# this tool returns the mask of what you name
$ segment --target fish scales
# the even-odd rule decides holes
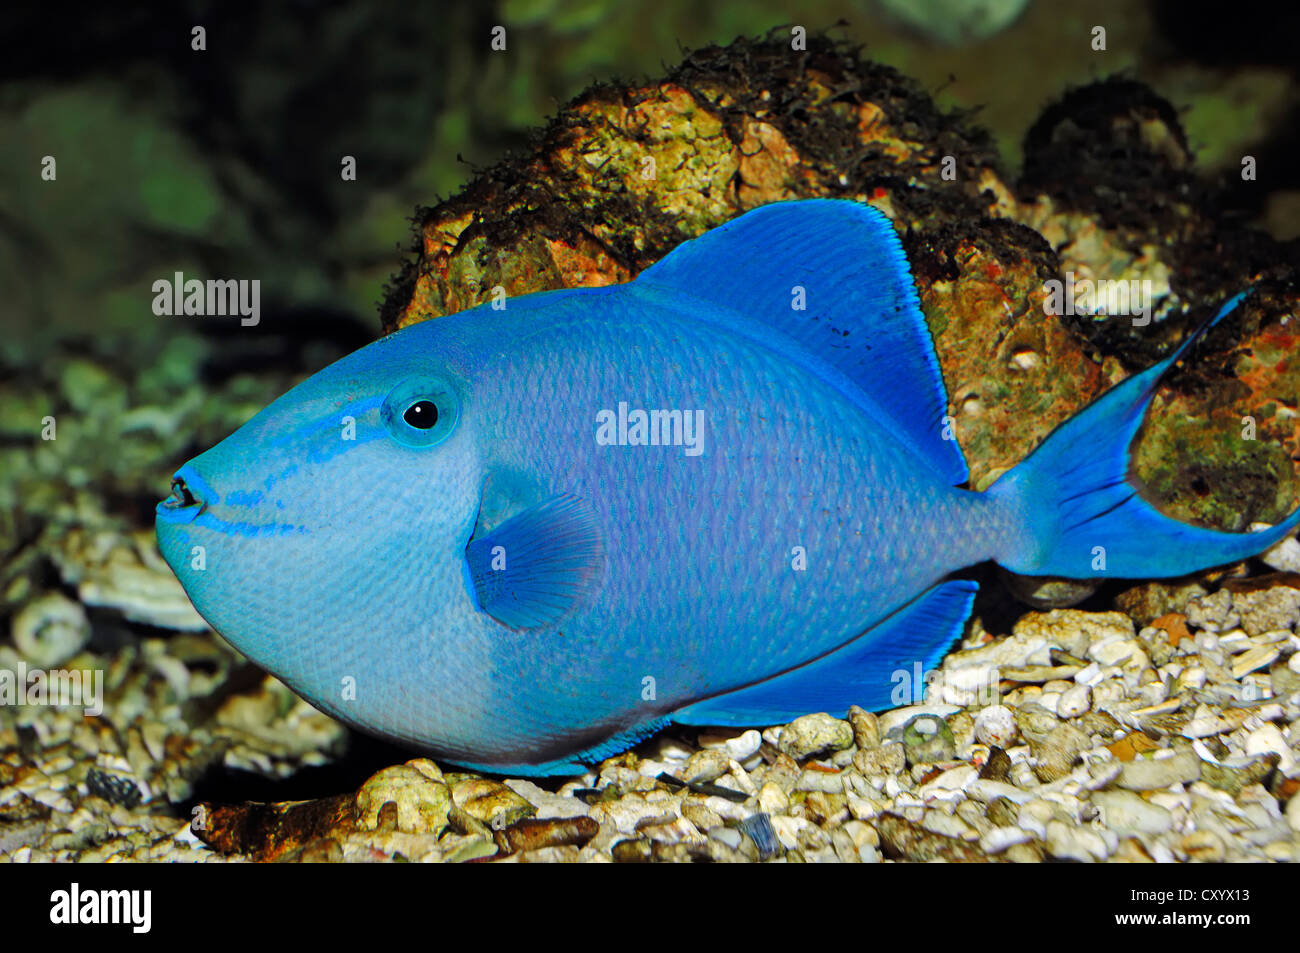
[[[625,720],[643,711],[642,680],[654,677],[660,715],[716,686],[742,685],[836,647],[866,628],[877,612],[894,609],[987,546],[987,526],[970,523],[983,498],[947,487],[837,389],[807,376],[754,341],[723,331],[699,335],[699,317],[611,295],[594,323],[585,312],[570,319],[549,315],[546,329],[527,333],[534,316],[520,311],[493,323],[504,339],[520,338],[485,367],[487,422],[503,452],[485,465],[490,470],[532,474],[538,486],[529,497],[509,501],[512,508],[568,490],[591,498],[609,540],[636,540],[636,545],[609,544],[600,594],[585,614],[562,625],[563,639],[520,638],[498,649],[507,669],[537,673],[527,735],[536,737],[574,697],[599,703]],[[693,458],[672,447],[593,447],[596,415],[622,398],[639,407],[705,408],[707,453]],[[490,707],[500,714],[519,702],[504,684]],[[430,337],[459,330],[448,320],[428,323]],[[791,569],[795,546],[806,550],[809,569]],[[753,585],[742,591],[733,586],[737,572]],[[953,543],[955,527],[967,529],[965,541]],[[635,626],[629,626],[628,607],[637,607]]]

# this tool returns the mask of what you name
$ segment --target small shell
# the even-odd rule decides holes
[[[29,663],[45,668],[56,666],[77,654],[88,643],[90,636],[90,625],[83,606],[58,592],[49,592],[28,603],[13,619],[11,633],[14,646]]]
[[[997,705],[983,708],[976,714],[974,730],[976,738],[980,743],[1005,749],[1015,742],[1017,730],[1015,718],[1010,709],[1004,706]]]

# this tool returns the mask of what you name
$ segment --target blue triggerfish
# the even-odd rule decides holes
[[[764,727],[808,713],[889,708],[897,671],[932,670],[962,632],[977,586],[950,574],[989,559],[1017,574],[1076,578],[1177,576],[1255,555],[1296,531],[1300,510],[1269,530],[1237,535],[1168,519],[1140,497],[1129,479],[1129,450],[1157,382],[1190,345],[1115,387],[1056,429],[1025,461],[981,493],[962,488],[969,471],[949,427],[944,384],[901,243],[886,216],[854,201],[812,200],[765,205],[682,245],[626,285],[536,293],[421,323],[378,340],[310,377],[179,471],[155,518],[162,552],[199,612],[227,640],[314,705],[356,728],[476,769],[534,775],[575,773],[671,724]],[[1238,295],[1207,326],[1233,310]]]

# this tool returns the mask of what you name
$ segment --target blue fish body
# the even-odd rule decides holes
[[[1300,511],[1264,533],[1225,534],[1169,520],[1139,498],[1127,480],[1128,450],[1158,379],[1186,349],[1116,387],[1056,430],[1030,458],[982,494],[959,488],[968,475],[959,447],[945,431],[946,395],[904,255],[887,218],[856,202],[813,200],[764,206],[685,244],[625,286],[540,293],[422,323],[388,336],[330,366],[277,400],[229,438],[183,466],[156,516],[160,547],[200,613],[231,643],[321,709],[358,728],[475,768],[530,774],[573,773],[670,723],[746,726],[781,723],[806,712],[888,707],[896,672],[935,666],[962,630],[976,587],[948,574],[990,558],[1018,573],[1079,578],[1174,576],[1253,555],[1295,531]]]

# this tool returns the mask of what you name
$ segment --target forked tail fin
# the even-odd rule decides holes
[[[1093,578],[1101,575],[1132,578],[1175,577],[1256,555],[1296,532],[1300,522],[1300,508],[1272,529],[1250,533],[1229,533],[1198,527],[1167,517],[1137,495],[1137,487],[1129,480],[1131,447],[1157,383],[1199,335],[1230,313],[1244,297],[1244,292],[1227,301],[1215,317],[1198,328],[1167,359],[1123,381],[1057,428],[1029,457],[987,491],[1013,509],[1027,532],[1020,534],[996,560],[1007,569],[1023,575]]]

